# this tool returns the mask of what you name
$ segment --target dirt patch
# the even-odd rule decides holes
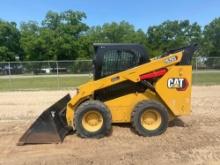
[[[133,133],[130,129],[130,125],[114,125],[112,135],[101,139],[82,139],[74,135],[67,136],[62,144],[36,145],[16,146],[16,142],[23,133],[39,114],[51,104],[67,93],[68,91],[17,92],[0,92],[0,164],[55,164],[144,164],[216,164],[220,164],[220,132],[219,128],[220,122],[220,86],[205,86],[203,87],[193,87],[192,102],[192,115],[187,117],[182,117],[171,124],[166,133],[160,136],[148,138],[141,137]]]

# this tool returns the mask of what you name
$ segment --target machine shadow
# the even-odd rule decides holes
[[[175,119],[169,122],[168,127],[186,127],[187,126],[185,122],[184,124],[184,121],[179,118],[175,118]]]
[[[184,121],[179,118],[175,118],[175,119],[171,121],[168,123],[168,127],[184,127],[188,126],[184,123]],[[130,129],[131,132],[135,134],[137,134],[131,124],[132,123],[113,123],[112,126],[120,127],[122,128],[126,128]],[[111,129],[111,131],[108,136],[111,136],[113,132],[113,129]]]

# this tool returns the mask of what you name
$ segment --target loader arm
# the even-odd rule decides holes
[[[171,66],[175,65],[181,61],[183,56],[183,51],[179,51],[181,52],[174,53],[159,59],[153,60],[149,62],[130,69],[111,75],[101,79],[95,81],[91,81],[85,84],[80,86],[77,91],[77,94],[68,102],[67,106],[66,117],[68,126],[69,126],[73,127],[74,113],[75,110],[80,103],[87,99],[92,98],[95,91],[101,89],[120,83],[124,81],[129,80],[133,82],[139,82],[141,81],[140,76],[144,74],[158,70],[162,68],[169,68],[169,66]]]

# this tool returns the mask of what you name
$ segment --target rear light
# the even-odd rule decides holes
[[[154,78],[162,77],[167,71],[167,69],[166,68],[162,68],[162,69],[152,72],[141,75],[140,76],[140,80],[146,80]]]

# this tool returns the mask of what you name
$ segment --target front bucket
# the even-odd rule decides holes
[[[57,143],[62,142],[67,133],[72,129],[67,126],[65,115],[67,103],[69,102],[71,98],[69,94],[68,94],[44,111],[23,135],[19,140],[20,141],[16,144],[18,145],[31,144],[40,144]]]

